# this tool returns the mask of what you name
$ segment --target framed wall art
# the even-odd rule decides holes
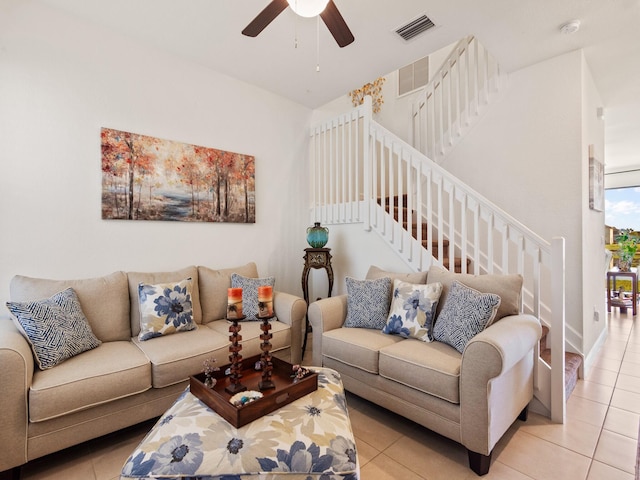
[[[595,157],[594,145],[590,144],[589,147],[589,208],[593,210],[600,211],[604,211],[604,164]]]
[[[106,128],[101,128],[102,205],[102,218],[107,219],[255,223],[255,160],[253,156],[167,140],[139,134]]]

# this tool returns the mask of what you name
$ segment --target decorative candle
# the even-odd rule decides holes
[[[258,286],[258,318],[273,317],[273,293],[272,286]]]
[[[242,288],[228,288],[228,296],[227,319],[238,319],[243,317],[242,290]]]

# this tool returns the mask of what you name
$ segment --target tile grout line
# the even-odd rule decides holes
[[[585,480],[589,478],[595,459],[596,454],[602,438],[602,433],[605,429],[605,425],[608,417],[611,406],[611,403],[615,394],[622,365],[625,356],[629,345],[629,340],[634,326],[633,324],[626,336],[624,351],[620,364],[616,373],[616,378],[613,387],[613,391],[607,405],[607,409],[605,415],[598,437],[592,457],[590,459],[589,466]],[[611,325],[612,315],[609,314],[608,328]],[[614,466],[600,462],[609,467],[622,471]]]

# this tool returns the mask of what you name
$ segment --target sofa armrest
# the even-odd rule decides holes
[[[302,335],[305,325],[304,321],[307,309],[306,302],[301,298],[288,293],[276,291],[273,295],[274,312],[279,321],[291,326],[291,364],[298,364],[301,362],[302,348]]]
[[[316,366],[322,366],[322,333],[342,327],[346,318],[347,308],[347,294],[338,296],[325,298],[314,302],[310,304],[308,311],[309,320],[313,330],[312,364]]]
[[[541,337],[541,327],[538,319],[532,315],[520,314],[505,317],[474,337],[467,345],[462,358],[460,382],[461,432],[461,443],[471,451],[487,455],[520,413],[529,403],[533,394],[534,347]]]
[[[0,457],[0,471],[4,471],[23,464],[27,462],[28,393],[34,370],[34,360],[30,346],[9,317],[0,317],[0,324],[0,384],[4,393],[0,396],[0,444],[3,445]]]

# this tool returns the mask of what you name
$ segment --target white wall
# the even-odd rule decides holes
[[[582,216],[583,220],[582,231],[582,274],[583,284],[582,288],[583,300],[583,351],[588,355],[585,364],[587,374],[592,359],[599,350],[599,345],[606,337],[606,325],[607,321],[605,267],[604,211],[597,211],[589,208],[589,145],[593,145],[596,159],[605,162],[604,151],[604,121],[597,116],[598,108],[602,108],[603,104],[588,65],[583,56],[582,69],[582,129],[583,133],[582,146]]]
[[[276,275],[276,288],[301,295],[300,278],[307,220],[307,179],[305,133],[311,110],[257,88],[145,46],[97,26],[90,25],[33,2],[16,2],[0,32],[0,219],[4,228],[0,240],[0,302],[7,301],[9,280],[15,274],[53,278],[76,278],[98,276],[117,270],[173,270],[193,263],[221,269],[256,260],[261,275]],[[256,156],[256,224],[197,223],[101,220],[101,182],[100,127],[113,128]]]
[[[583,279],[585,258],[602,257],[602,251],[583,251],[593,245],[583,242],[585,205],[589,199],[584,194],[585,168],[588,168],[588,158],[584,156],[584,144],[588,143],[583,133],[583,55],[579,50],[534,65],[511,74],[507,90],[496,104],[491,106],[482,120],[453,152],[443,166],[459,177],[538,234],[549,241],[555,236],[566,237],[566,295],[567,340],[579,351],[583,351],[584,295],[586,285],[598,285],[602,294],[602,276]],[[593,298],[587,315],[593,316]],[[603,147],[603,133],[599,139],[599,149]],[[596,242],[603,233],[600,229],[596,234]]]

